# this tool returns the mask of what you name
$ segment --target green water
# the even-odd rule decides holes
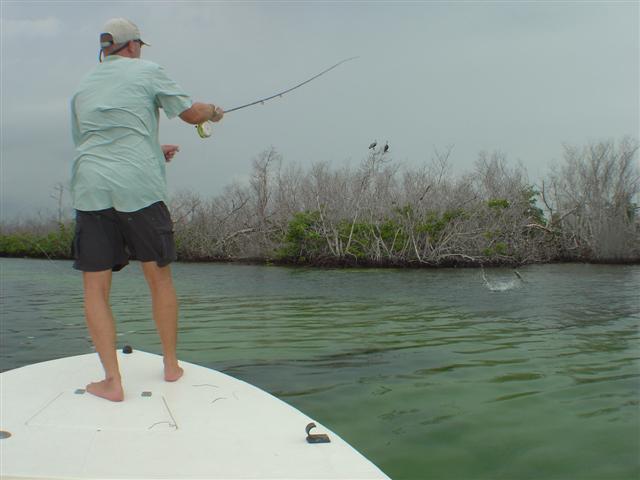
[[[640,357],[639,342],[640,306],[640,266],[545,265],[520,268],[524,284],[507,269],[486,270],[487,286],[479,270],[329,270],[214,264],[177,264],[173,266],[181,307],[180,358],[214,368],[242,379],[278,396],[334,430],[394,479],[640,479]],[[1,367],[3,371],[30,363],[93,351],[83,323],[80,275],[66,262],[1,259]],[[133,264],[114,276],[113,303],[118,320],[119,342],[159,354],[159,342],[149,315],[150,303],[139,267]]]

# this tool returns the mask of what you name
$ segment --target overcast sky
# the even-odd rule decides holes
[[[434,149],[454,145],[451,159],[456,172],[469,171],[481,150],[504,152],[514,165],[520,160],[534,182],[547,172],[550,164],[561,159],[563,142],[574,145],[631,135],[637,138],[640,127],[640,2],[222,2],[1,2],[1,131],[2,219],[56,210],[50,197],[56,183],[68,184],[74,152],[70,134],[69,101],[81,77],[97,63],[99,32],[107,19],[123,15],[139,25],[143,39],[153,46],[143,49],[143,58],[159,63],[195,100],[213,102],[227,109],[281,91],[306,79],[346,57],[360,56],[280,99],[229,114],[206,141],[199,138],[192,127],[178,120],[161,119],[161,142],[179,144],[182,150],[168,167],[169,191],[191,190],[209,196],[219,193],[226,184],[247,179],[253,158],[273,145],[287,161],[307,165],[325,159],[335,166],[359,163],[366,155],[370,141],[389,142],[394,161],[411,167],[429,160]]]

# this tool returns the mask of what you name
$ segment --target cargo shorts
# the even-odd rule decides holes
[[[160,201],[140,210],[132,212],[119,212],[112,208],[98,211],[76,211],[76,224],[72,250],[75,269],[87,272],[94,272],[107,270],[118,271],[125,267],[131,259],[143,262],[155,261],[161,268],[176,260],[176,250],[173,232],[173,223],[169,212],[164,202]]]

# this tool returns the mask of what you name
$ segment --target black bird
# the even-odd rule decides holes
[[[383,152],[384,153],[388,152],[389,148],[389,145],[387,141],[384,147]]]
[[[377,144],[377,141],[373,140],[375,141],[371,143],[368,148],[371,149],[375,148]]]

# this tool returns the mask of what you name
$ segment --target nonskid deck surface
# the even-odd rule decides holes
[[[0,373],[1,405],[0,430],[11,436],[0,440],[0,473],[3,478],[177,478],[248,479],[387,479],[378,468],[335,434],[292,407],[256,387],[211,369],[183,362],[185,376],[176,383],[165,382],[162,377],[162,357],[136,350],[130,354],[119,354],[126,401],[118,403],[109,402],[84,392],[84,384],[103,375],[96,354],[69,357]],[[331,443],[308,444],[305,428],[311,421],[319,425],[311,433],[327,433]]]

